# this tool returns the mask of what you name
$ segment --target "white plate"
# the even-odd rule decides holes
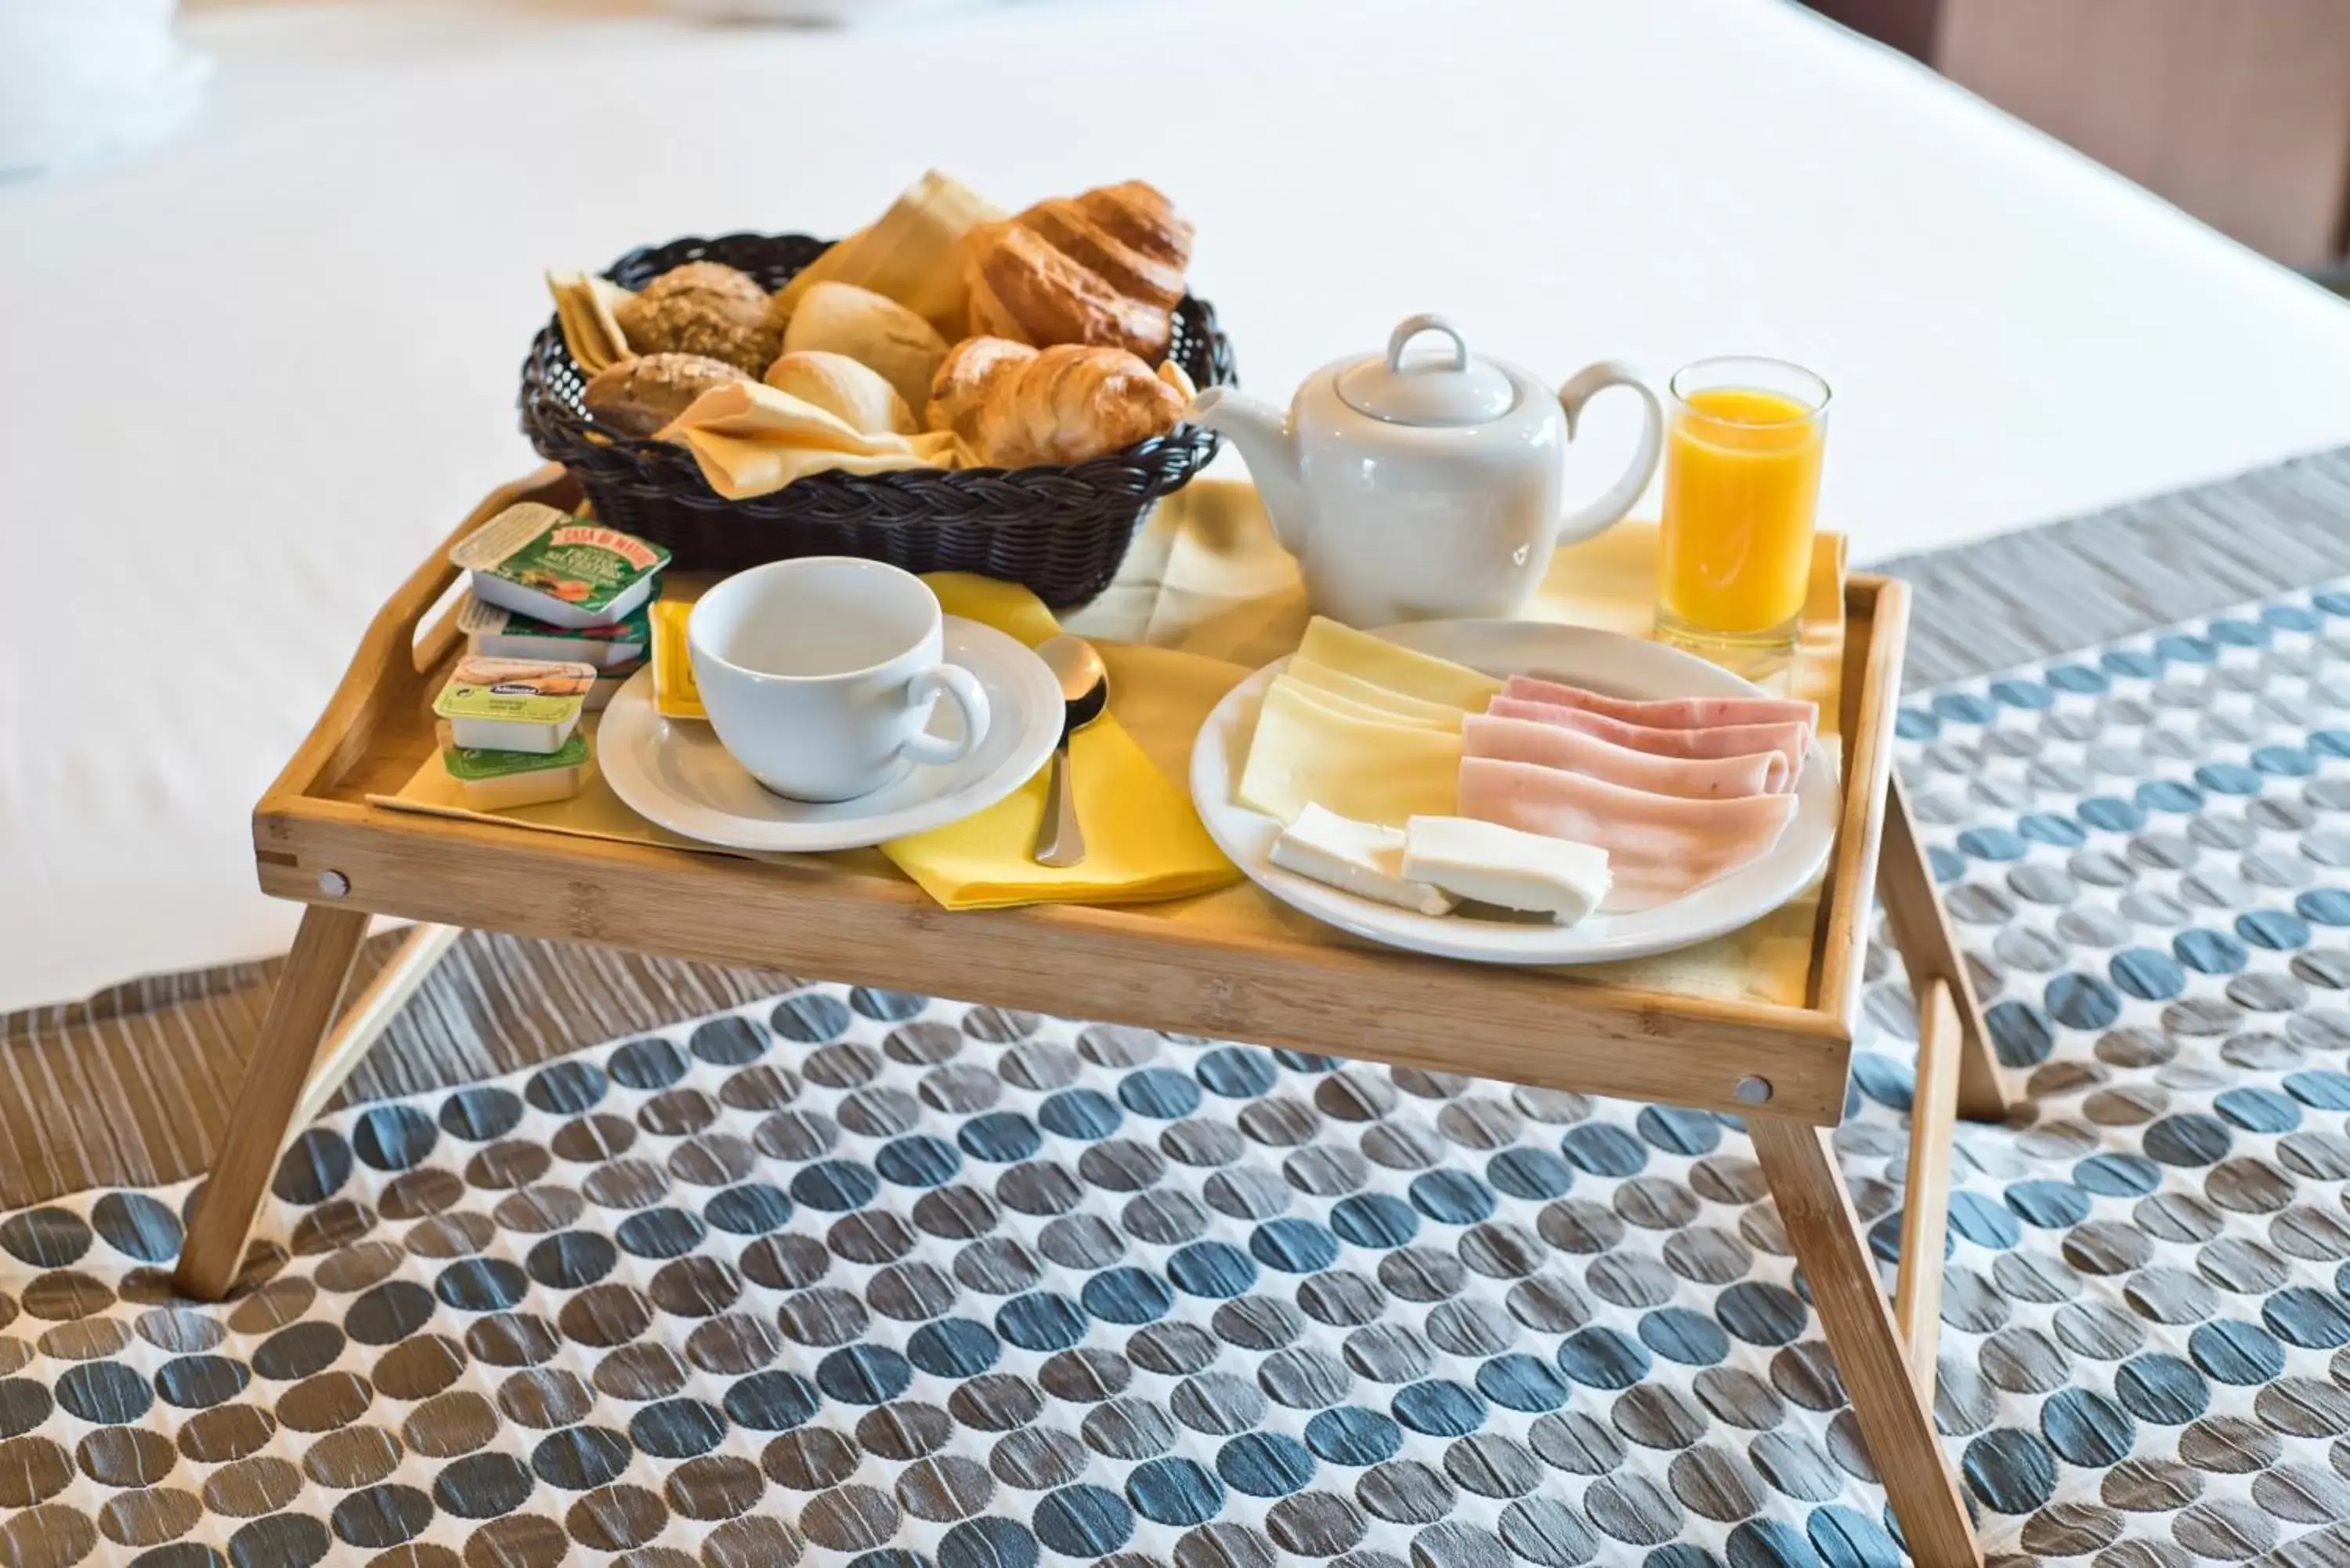
[[[1667,904],[1638,912],[1592,917],[1575,925],[1418,914],[1357,897],[1275,867],[1268,857],[1281,826],[1272,817],[1238,806],[1234,799],[1263,692],[1288,659],[1267,666],[1234,688],[1210,715],[1192,751],[1191,786],[1195,805],[1211,837],[1246,875],[1277,899],[1373,942],[1440,956],[1492,963],[1566,965],[1636,958],[1692,944],[1746,925],[1795,897],[1820,873],[1833,843],[1839,811],[1835,770],[1819,746],[1812,750],[1798,778],[1796,814],[1772,850],[1742,868]],[[1648,641],[1591,628],[1525,621],[1463,620],[1420,623],[1383,629],[1381,638],[1501,677],[1528,673],[1629,699],[1763,695],[1757,687],[1694,656]]]
[[[664,719],[655,707],[650,666],[630,679],[607,709],[597,735],[597,763],[617,795],[638,813],[664,828],[701,842],[744,850],[811,853],[870,846],[957,821],[1000,801],[1034,776],[1057,744],[1066,711],[1057,683],[1042,659],[1015,639],[978,622],[944,617],[945,659],[979,678],[992,711],[989,732],[973,753],[951,764],[918,764],[886,788],[845,803],[816,804],[792,801],[765,790],[728,753],[706,722]],[[951,703],[940,702],[930,723],[931,732],[948,738],[960,732],[961,716]]]

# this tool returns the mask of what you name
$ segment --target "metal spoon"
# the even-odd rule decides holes
[[[1100,654],[1086,639],[1061,634],[1036,645],[1035,650],[1058,680],[1065,704],[1065,727],[1054,754],[1045,806],[1034,853],[1036,863],[1052,867],[1073,867],[1082,862],[1086,850],[1070,778],[1069,747],[1073,734],[1098,720],[1107,711],[1110,683]]]

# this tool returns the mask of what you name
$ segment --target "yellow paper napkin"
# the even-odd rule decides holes
[[[1035,864],[1032,852],[1043,816],[1048,769],[1043,770],[1005,800],[960,822],[881,846],[884,854],[944,907],[954,909],[1005,907],[1037,902],[1136,903],[1179,898],[1237,882],[1240,874],[1209,839],[1184,789],[1173,781],[1188,764],[1189,742],[1211,708],[1247,672],[1236,666],[1163,649],[1104,648],[1112,684],[1112,712],[1073,738],[1071,758],[1077,808],[1088,851],[1079,866],[1057,869]],[[1024,587],[965,574],[943,573],[925,576],[948,613],[991,625],[1031,647],[1061,629],[1050,611]],[[1128,732],[1121,714],[1163,742],[1156,757]]]
[[[763,384],[743,382],[714,387],[704,392],[657,436],[686,446],[693,453],[707,482],[722,497],[739,499],[768,493],[809,472],[837,469],[873,472],[921,466],[951,467],[961,462],[961,442],[949,431],[911,435],[860,431],[834,411]]]

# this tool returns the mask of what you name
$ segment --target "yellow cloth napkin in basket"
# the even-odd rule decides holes
[[[576,366],[589,378],[633,356],[614,314],[619,304],[632,297],[631,292],[603,277],[579,272],[550,271],[546,275],[547,286],[556,305],[560,330]]]
[[[960,440],[949,431],[906,436],[886,431],[861,431],[835,411],[764,384],[744,382],[716,386],[704,392],[657,436],[688,447],[712,489],[730,500],[770,493],[807,473],[836,468],[867,473],[923,466],[953,467],[962,460]]]
[[[1240,877],[1203,829],[1184,789],[1169,774],[1183,768],[1190,740],[1210,707],[1248,672],[1224,662],[1152,648],[1103,648],[1111,673],[1112,712],[1074,737],[1070,757],[1087,856],[1075,867],[1037,866],[1032,852],[1043,816],[1048,770],[1044,770],[1004,800],[962,821],[883,845],[883,853],[941,904],[954,910],[1045,902],[1132,903],[1177,898],[1227,886]],[[1024,587],[958,572],[926,576],[946,612],[994,627],[1031,647],[1061,629],[1050,611]],[[1122,714],[1166,742],[1157,761],[1119,721]]]

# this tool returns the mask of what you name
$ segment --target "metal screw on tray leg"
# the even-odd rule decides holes
[[[1768,1103],[1773,1095],[1773,1086],[1768,1080],[1756,1076],[1749,1075],[1740,1079],[1734,1086],[1734,1096],[1741,1104],[1757,1106]]]
[[[318,890],[325,896],[330,898],[341,898],[350,891],[350,882],[345,875],[338,870],[329,869],[321,873],[317,880]]]

